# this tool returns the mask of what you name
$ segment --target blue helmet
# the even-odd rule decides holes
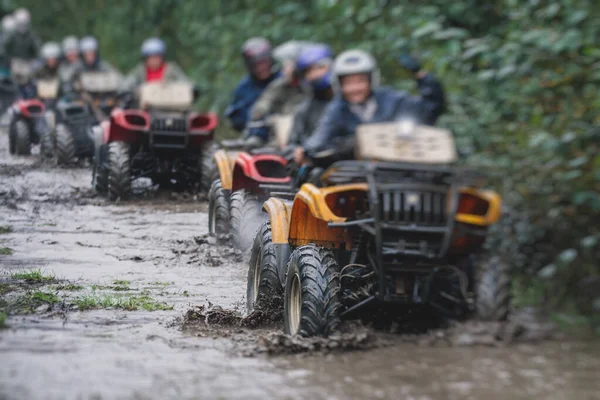
[[[320,64],[331,64],[333,59],[333,54],[331,50],[328,45],[322,44],[316,44],[308,46],[302,50],[296,61],[296,65],[298,72],[303,73],[312,66]]]
[[[297,73],[302,77],[310,67],[318,65],[324,65],[328,66],[332,64],[333,57],[333,53],[327,44],[315,44],[307,47],[301,52],[297,59],[296,64]],[[316,80],[309,82],[314,90],[325,90],[331,86],[330,72],[327,72],[327,74]]]
[[[141,47],[141,53],[143,57],[160,56],[164,57],[166,54],[166,46],[163,40],[157,37],[153,37],[144,41]]]

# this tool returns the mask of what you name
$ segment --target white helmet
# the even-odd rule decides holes
[[[92,36],[87,36],[83,38],[82,38],[79,44],[80,46],[80,51],[83,53],[91,51],[96,52],[98,51],[98,43],[97,39]]]
[[[332,83],[333,87],[337,92],[340,88],[340,78],[347,75],[362,74],[369,74],[371,82],[371,89],[374,89],[378,87],[380,82],[380,71],[374,58],[367,52],[360,50],[349,50],[340,54],[334,61],[332,71],[333,76]]]
[[[273,57],[280,63],[284,63],[288,61],[295,62],[298,56],[299,56],[303,49],[307,47],[311,43],[307,42],[299,41],[292,40],[284,43],[274,48],[273,53]]]
[[[12,15],[8,14],[10,15],[5,15],[2,19],[2,31],[5,33],[9,33],[13,32],[16,28],[16,23],[15,19]]]
[[[42,57],[44,60],[53,59],[57,59],[59,58],[61,54],[61,50],[59,44],[55,42],[46,42],[42,47],[40,52]]]
[[[68,36],[63,39],[61,46],[62,44],[62,50],[63,54],[67,55],[67,54],[75,52],[79,53],[79,41],[77,37],[75,36]]]
[[[16,25],[16,29],[22,32],[24,32],[28,30],[30,26],[31,18],[30,14],[28,10],[24,8],[18,8],[14,13],[14,17]]]

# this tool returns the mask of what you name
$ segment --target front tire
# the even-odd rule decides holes
[[[31,155],[31,134],[30,129],[27,123],[23,119],[19,119],[14,123],[15,134],[14,138],[15,142],[14,144],[15,154],[20,155]]]
[[[507,265],[498,257],[493,257],[477,266],[478,270],[477,273],[478,277],[476,281],[476,315],[479,320],[488,321],[502,321],[507,319],[510,311],[511,289],[511,279]]]
[[[108,148],[108,192],[110,201],[119,199],[124,200],[128,199],[131,193],[131,171],[129,151],[129,145],[126,143],[118,141],[109,143]]]
[[[244,252],[250,250],[252,245],[254,236],[260,223],[263,221],[264,217],[261,215],[260,204],[256,196],[243,189],[232,193],[230,203],[230,229],[234,246]]]
[[[254,239],[249,265],[247,284],[247,309],[249,314],[256,309],[266,308],[270,306],[280,305],[282,292],[282,288],[278,275],[276,256],[272,241],[271,227],[270,222],[264,221],[261,225]]]
[[[69,165],[75,161],[76,149],[75,142],[73,134],[67,125],[63,124],[58,124],[56,127],[56,149],[57,165]]]
[[[212,187],[213,182],[219,178],[219,173],[214,161],[213,154],[214,156],[214,147],[211,145],[206,145],[203,149],[201,155],[201,168],[200,191],[203,193],[209,193]]]
[[[230,227],[229,197],[226,191],[222,188],[221,181],[217,179],[212,184],[208,195],[209,203],[209,213],[208,217],[209,223],[209,233],[219,236],[224,235],[229,233]]]
[[[54,157],[55,139],[55,131],[50,129],[42,134],[40,141],[40,154],[43,159],[49,160]]]
[[[337,329],[340,321],[340,312],[341,306],[339,298],[340,283],[339,276],[339,267],[332,252],[324,248],[311,244],[297,248],[291,255],[287,271],[284,295],[284,329],[286,334],[293,335],[299,334],[306,337],[317,336],[328,336]]]

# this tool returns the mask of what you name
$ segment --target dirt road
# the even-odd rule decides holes
[[[90,190],[90,173],[87,168],[59,169],[39,164],[36,157],[9,157],[4,132],[0,132],[0,307],[10,313],[0,333],[0,399],[426,399],[472,399],[495,398],[518,399],[600,399],[600,347],[596,342],[568,340],[537,340],[546,336],[544,325],[529,339],[506,344],[495,339],[489,327],[439,331],[420,336],[394,335],[365,330],[338,341],[292,341],[279,335],[279,326],[254,329],[238,319],[244,313],[246,267],[240,255],[227,246],[217,247],[206,235],[207,227],[206,204],[191,197],[147,191],[132,202],[113,205],[95,197]],[[330,349],[347,346],[349,350]]]

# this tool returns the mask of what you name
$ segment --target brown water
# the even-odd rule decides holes
[[[6,135],[0,132],[0,226],[11,225],[12,232],[0,236],[0,247],[10,247],[15,253],[0,257],[1,276],[6,280],[11,271],[37,268],[84,288],[73,292],[54,289],[62,302],[26,315],[11,315],[7,322],[10,328],[0,331],[0,399],[380,399],[600,399],[600,346],[594,341],[558,340],[502,344],[484,331],[435,332],[422,338],[367,332],[376,342],[372,349],[356,351],[316,351],[292,355],[265,355],[272,346],[273,337],[280,339],[278,327],[255,330],[235,325],[208,329],[181,329],[181,317],[190,307],[212,304],[244,313],[246,266],[229,246],[216,247],[205,236],[207,223],[206,206],[192,197],[147,191],[132,202],[114,205],[93,196],[90,190],[91,173],[87,168],[61,169],[39,164],[35,157],[10,157],[6,150]],[[127,294],[143,294],[175,308],[167,311],[126,311],[115,309],[79,311],[70,305],[78,298],[88,295],[114,294],[114,280],[129,280]]]

